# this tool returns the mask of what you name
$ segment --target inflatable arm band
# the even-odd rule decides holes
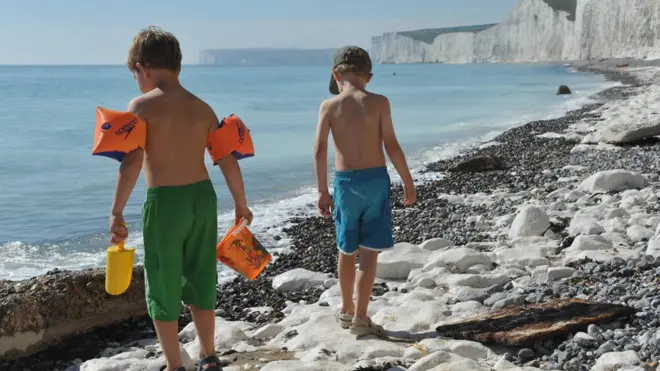
[[[207,139],[207,149],[214,165],[226,155],[233,154],[238,160],[254,156],[254,148],[251,136],[249,130],[238,116],[233,114],[228,117],[226,117],[219,123],[217,128],[214,132],[210,133]]]
[[[131,112],[119,112],[97,107],[96,114],[96,124],[92,154],[111,158],[121,162],[126,154],[131,152],[139,148],[145,149],[147,131],[146,122]]]

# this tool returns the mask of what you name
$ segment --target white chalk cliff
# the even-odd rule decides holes
[[[660,0],[521,0],[503,21],[495,25],[458,28],[386,33],[372,39],[372,54],[377,63],[447,63],[502,62],[575,60],[607,58],[660,58]]]

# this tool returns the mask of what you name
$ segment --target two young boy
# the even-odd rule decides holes
[[[200,343],[200,359],[198,370],[220,371],[220,360],[215,356],[214,335],[217,274],[215,252],[217,240],[217,199],[203,160],[209,136],[217,135],[218,119],[210,106],[185,89],[179,82],[182,55],[178,41],[173,35],[155,28],[149,28],[137,34],[130,49],[127,64],[143,94],[129,102],[128,110],[148,124],[146,147],[126,154],[120,166],[110,220],[111,241],[117,244],[129,235],[123,217],[123,210],[143,168],[148,192],[143,208],[144,260],[147,306],[167,363],[163,370],[183,371],[178,338],[178,319],[181,309],[181,300],[190,305],[194,323]],[[385,165],[383,145],[404,182],[405,204],[415,202],[415,191],[405,158],[395,136],[387,98],[363,90],[371,78],[371,62],[367,53],[356,47],[347,47],[335,55],[330,91],[337,96],[321,104],[315,151],[319,196],[319,210],[327,217],[333,208],[336,218],[339,272],[343,306],[337,317],[341,326],[358,335],[377,334],[383,330],[372,323],[366,314],[375,277],[378,252],[393,247],[390,201],[390,182]],[[251,223],[252,214],[247,205],[241,171],[235,156],[227,155],[217,160],[235,203],[236,222],[244,217]],[[327,138],[332,130],[336,150],[335,201],[331,200],[327,184]],[[355,256],[359,252],[360,261],[356,307],[353,302],[353,289],[355,278]]]

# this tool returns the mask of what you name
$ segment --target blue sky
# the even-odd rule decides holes
[[[181,41],[185,63],[197,63],[199,50],[212,48],[275,47],[321,48],[353,44],[369,47],[371,36],[393,31],[497,22],[503,18],[518,0],[292,0],[137,0],[0,0],[0,64],[122,64],[133,36],[140,29],[150,24],[159,26],[174,33]]]

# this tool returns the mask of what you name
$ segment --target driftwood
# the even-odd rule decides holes
[[[509,307],[495,312],[465,319],[458,322],[440,326],[435,329],[443,336],[476,341],[487,344],[495,344],[518,347],[523,346],[537,340],[547,340],[586,328],[589,324],[607,323],[635,314],[635,309],[627,306],[602,303],[595,303],[577,299],[560,299],[534,305]]]
[[[52,345],[61,339],[97,328],[122,322],[132,317],[146,315],[146,306],[144,296],[144,275],[141,265],[134,268],[132,282],[128,290],[120,296],[109,296],[104,289],[105,275],[104,269],[94,269],[71,272],[51,272],[45,275],[22,281],[0,281],[0,358],[9,359],[24,357]]]

